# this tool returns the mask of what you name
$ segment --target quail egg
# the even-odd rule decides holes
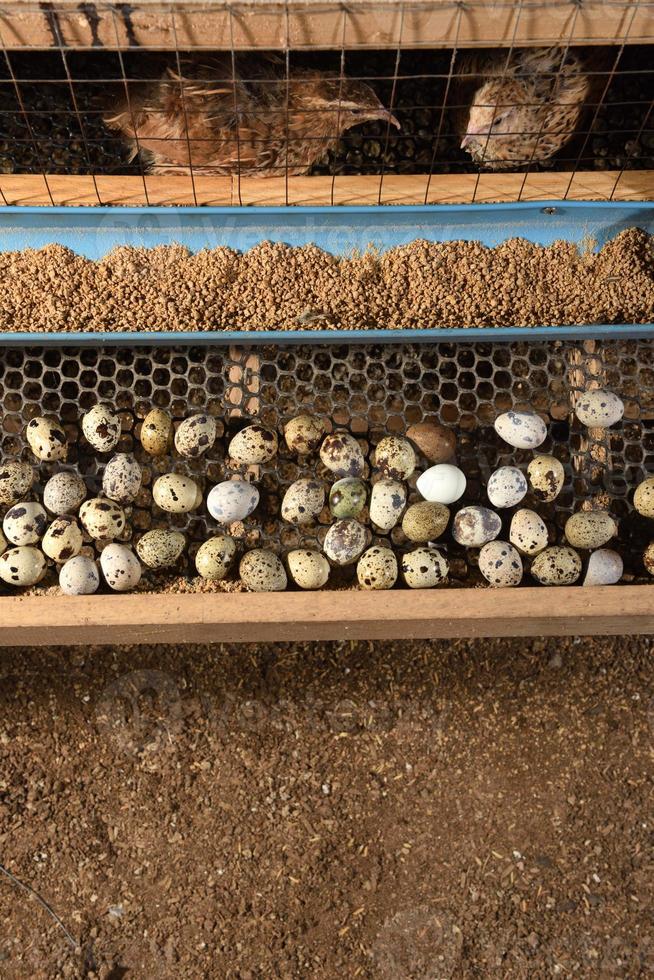
[[[522,561],[518,552],[512,544],[503,541],[493,540],[482,547],[479,556],[479,570],[490,585],[496,588],[512,587],[517,585],[522,581],[523,569]]]
[[[152,489],[153,500],[160,509],[170,513],[187,513],[199,507],[202,502],[202,491],[195,481],[188,477],[175,473],[161,475],[155,482]]]
[[[353,519],[341,519],[332,524],[327,533],[323,545],[323,549],[328,558],[337,565],[346,565],[356,561],[365,548],[367,537],[365,528],[357,521]]]
[[[417,490],[425,500],[448,505],[460,499],[466,488],[466,477],[458,467],[448,463],[433,465],[420,475],[416,483]]]
[[[369,511],[370,519],[374,525],[384,531],[389,531],[399,523],[407,501],[407,491],[403,484],[393,479],[382,479],[373,485],[371,495]]]
[[[126,592],[135,588],[138,584],[142,574],[140,562],[131,549],[125,545],[113,542],[107,545],[103,550],[100,556],[100,565],[105,579],[110,588],[119,592]]]
[[[136,546],[136,550],[139,558],[148,568],[155,569],[166,568],[176,564],[186,545],[186,538],[181,532],[166,528],[158,528],[146,532],[139,540]]]
[[[45,557],[38,549],[32,546],[20,546],[5,552],[0,556],[0,577],[5,583],[18,587],[28,587],[37,584],[44,577],[47,567]]]
[[[510,508],[520,503],[526,494],[528,489],[526,479],[520,470],[515,467],[503,466],[492,473],[487,483],[487,494],[492,506],[499,508]]]
[[[37,458],[44,461],[62,460],[66,458],[68,450],[67,436],[64,429],[59,422],[43,417],[38,417],[31,420],[26,426],[26,437],[32,451]]]
[[[406,435],[420,451],[425,458],[432,463],[445,463],[453,458],[456,450],[456,436],[454,431],[434,421],[427,420],[412,426],[408,429]]]
[[[531,575],[543,585],[554,586],[561,586],[574,584],[580,576],[582,569],[582,563],[578,554],[571,548],[564,546],[552,546],[541,552],[534,560],[531,566]]]
[[[118,453],[111,458],[105,467],[102,484],[104,494],[110,499],[124,505],[133,502],[137,496],[141,487],[142,477],[141,467],[132,454]]]
[[[207,502],[207,507],[212,517],[221,524],[227,526],[235,522],[245,520],[256,508],[259,502],[259,491],[254,485],[244,480],[237,479],[224,481],[214,486],[208,495]]]
[[[255,549],[245,554],[241,560],[239,568],[239,573],[242,581],[252,592],[270,592],[283,591],[287,585],[287,576],[283,564],[275,553],[266,549]]]
[[[596,511],[581,511],[572,515],[567,521],[565,527],[565,536],[570,545],[576,548],[587,550],[593,550],[603,547],[613,537],[617,534],[617,524],[608,512],[598,510]]]
[[[320,418],[308,415],[301,415],[289,420],[284,429],[285,439],[289,450],[295,455],[303,456],[314,452],[319,446],[324,434],[324,423]]]
[[[77,473],[63,471],[53,475],[46,483],[43,490],[43,503],[47,510],[56,515],[76,512],[88,494],[85,482]]]
[[[537,455],[529,464],[527,470],[528,476],[534,495],[543,502],[551,502],[557,497],[563,486],[565,474],[563,466],[557,458],[551,455]]]
[[[81,505],[79,517],[84,528],[91,538],[98,540],[111,540],[122,535],[126,525],[126,519],[124,511],[116,502],[103,498],[92,498]]]
[[[84,415],[82,421],[82,428],[84,435],[91,446],[99,452],[107,453],[113,450],[119,442],[121,431],[121,422],[119,416],[114,413],[109,406],[102,404],[97,404]]]
[[[231,536],[221,534],[212,537],[203,543],[198,550],[195,559],[196,568],[200,576],[208,581],[218,581],[225,578],[234,560],[237,548],[235,540]]]
[[[350,477],[359,477],[363,475],[365,464],[364,456],[357,440],[347,432],[339,431],[326,436],[320,449],[320,457],[324,466],[339,478]]]
[[[212,416],[205,414],[197,414],[184,420],[176,431],[174,440],[176,449],[180,455],[189,458],[197,458],[213,447],[217,436],[217,428],[216,421]]]
[[[511,522],[509,537],[511,543],[521,554],[533,556],[544,550],[548,544],[548,530],[543,520],[535,511],[524,508],[515,512]]]
[[[654,541],[649,543],[644,552],[643,559],[644,565],[647,571],[650,575],[654,575]]]
[[[8,543],[2,531],[0,529],[0,554],[6,550],[8,546]]]
[[[330,571],[330,566],[325,556],[314,550],[306,549],[298,549],[290,552],[287,556],[288,568],[292,579],[299,587],[305,590],[314,590],[322,588],[328,580]]]
[[[452,534],[455,541],[465,547],[470,548],[479,548],[496,538],[500,533],[502,524],[501,519],[494,511],[482,506],[473,505],[465,507],[458,511],[453,520]]]
[[[433,588],[446,580],[449,572],[449,563],[442,553],[433,548],[420,547],[403,555],[401,562],[401,569],[406,583],[410,588],[417,589]]]
[[[83,537],[82,532],[76,520],[68,516],[58,516],[49,526],[41,543],[41,547],[44,553],[55,562],[62,563],[77,555],[81,552],[83,544]]]
[[[33,482],[34,472],[31,464],[16,460],[7,460],[0,464],[0,505],[11,505],[20,501],[29,493]]]
[[[140,440],[144,450],[153,457],[165,456],[170,451],[173,441],[173,423],[169,414],[158,408],[150,411],[143,420],[140,433]]]
[[[97,563],[89,557],[79,555],[69,559],[61,568],[59,574],[59,584],[63,593],[67,595],[81,595],[94,594],[99,587],[100,579]]]
[[[348,477],[339,480],[332,485],[329,496],[329,504],[332,515],[337,518],[358,517],[365,505],[367,497],[367,486],[361,479]]]
[[[575,413],[580,421],[589,428],[604,428],[612,426],[621,420],[624,415],[624,405],[621,399],[612,392],[604,390],[595,390],[584,393],[575,404]]]
[[[257,424],[244,428],[234,436],[229,444],[229,456],[237,465],[247,465],[262,464],[268,462],[278,453],[278,441],[276,433]]]
[[[499,436],[512,447],[520,449],[535,449],[543,443],[547,435],[547,428],[540,416],[534,413],[509,411],[499,416],[495,422],[495,429]]]
[[[416,458],[414,449],[408,439],[395,436],[387,436],[380,441],[375,450],[375,466],[387,477],[394,480],[408,480],[414,472],[416,465]]]
[[[47,525],[48,519],[45,509],[37,502],[30,501],[16,504],[7,511],[3,520],[3,529],[4,535],[8,541],[17,546],[36,544],[44,535]]]
[[[288,487],[283,499],[281,507],[281,515],[284,520],[295,525],[308,525],[317,519],[323,509],[325,501],[325,491],[322,483],[315,480],[305,478],[296,481]]]
[[[444,533],[450,518],[450,510],[444,505],[436,502],[422,501],[409,506],[402,521],[402,529],[407,538],[412,542],[423,543],[436,540]]]
[[[599,549],[590,555],[585,576],[583,582],[583,586],[613,585],[620,581],[624,571],[623,560],[617,552],[609,549]]]
[[[398,574],[398,565],[396,557],[392,549],[374,546],[364,552],[359,559],[357,566],[357,577],[361,588],[365,590],[387,590],[393,588],[397,580]]]
[[[633,502],[637,512],[643,516],[650,518],[654,517],[654,477],[650,477],[641,482],[636,489]]]

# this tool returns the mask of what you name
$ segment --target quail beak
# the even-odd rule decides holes
[[[474,129],[468,129],[460,145],[460,149],[464,149],[469,145],[474,142],[478,136],[488,136],[491,131],[487,128]]]

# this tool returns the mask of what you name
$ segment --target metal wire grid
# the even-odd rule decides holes
[[[100,457],[80,437],[80,416],[100,399],[119,409],[124,433],[117,451],[134,452],[144,471],[143,488],[131,511],[127,539],[156,526],[174,526],[188,533],[191,558],[200,542],[218,530],[204,508],[192,515],[167,515],[152,504],[151,487],[157,476],[172,469],[192,475],[206,491],[231,473],[225,458],[229,438],[252,418],[280,433],[280,453],[272,462],[249,473],[261,490],[260,508],[236,532],[245,547],[266,546],[283,553],[298,546],[320,547],[331,518],[326,507],[316,525],[303,530],[280,521],[280,504],[286,488],[299,477],[319,475],[328,487],[334,479],[315,457],[299,460],[289,454],[281,437],[284,423],[299,413],[317,413],[333,428],[345,428],[355,435],[367,455],[385,434],[403,434],[409,425],[433,416],[458,432],[457,461],[467,475],[468,487],[461,503],[487,503],[484,486],[491,471],[500,465],[515,464],[525,468],[533,454],[508,448],[493,430],[493,421],[502,411],[531,407],[548,420],[548,439],[539,452],[553,452],[563,463],[567,478],[562,492],[553,504],[531,503],[549,524],[553,539],[560,540],[567,516],[593,501],[609,507],[620,523],[619,547],[630,575],[643,575],[641,555],[653,529],[632,510],[633,487],[654,470],[654,346],[645,340],[595,344],[521,342],[508,344],[361,345],[236,348],[216,347],[88,349],[72,348],[6,349],[0,356],[1,456],[33,459],[22,434],[28,420],[45,413],[63,420],[69,436],[70,454],[66,463],[39,466],[41,483],[60,468],[74,467],[85,477],[91,495],[100,491],[102,469],[109,457]],[[142,451],[138,437],[140,422],[152,407],[165,408],[177,422],[197,411],[207,411],[225,422],[225,434],[202,460],[189,462],[175,456],[155,462]],[[625,420],[613,430],[587,432],[570,411],[579,392],[603,385],[621,394],[626,404]],[[474,559],[446,536],[454,582],[472,585],[478,578]],[[386,538],[398,552],[409,545],[398,527]],[[410,501],[416,500],[415,477],[410,482]],[[380,544],[386,537],[375,532],[374,540]],[[339,574],[341,578],[353,575],[351,568]],[[507,535],[511,511],[504,521]]]
[[[478,201],[482,170],[461,151],[452,129],[452,114],[462,107],[457,96],[461,59],[468,44],[459,39],[469,4],[453,4],[454,44],[449,53],[436,52],[420,64],[404,38],[405,11],[412,10],[412,4],[399,4],[394,49],[379,55],[378,70],[361,60],[360,51],[371,46],[355,32],[352,10],[340,6],[340,52],[307,55],[291,26],[290,4],[230,5],[225,8],[229,30],[228,60],[211,81],[232,85],[235,119],[240,117],[236,83],[282,86],[287,95],[276,111],[266,110],[274,134],[286,139],[286,161],[268,172],[284,178],[284,204],[293,203],[289,185],[288,149],[293,136],[289,120],[288,90],[298,66],[321,66],[326,78],[338,83],[339,99],[333,110],[333,136],[337,133],[342,112],[340,95],[347,79],[370,83],[391,113],[397,113],[408,131],[396,133],[389,119],[344,134],[335,153],[321,154],[332,137],[303,135],[304,142],[317,142],[315,171],[332,176],[330,202],[334,204],[336,176],[361,171],[378,175],[377,204],[383,202],[385,184],[392,173],[415,173],[424,175],[424,203],[428,203],[435,181],[443,174],[477,173],[469,203]],[[51,203],[55,201],[47,178],[55,171],[91,174],[96,204],[105,203],[95,177],[101,173],[125,173],[140,176],[146,204],[150,202],[144,161],[139,154],[130,166],[125,143],[102,127],[102,117],[143,79],[158,80],[165,64],[184,75],[186,58],[200,58],[206,63],[208,50],[200,46],[181,51],[178,31],[179,9],[165,4],[159,11],[174,43],[174,50],[155,57],[144,47],[126,51],[119,48],[119,21],[127,15],[123,8],[111,8],[117,51],[81,55],[66,44],[58,24],[56,3],[43,6],[51,37],[50,62],[44,62],[41,54],[10,51],[0,28],[5,80],[1,87],[6,108],[0,111],[0,126],[20,119],[22,132],[8,136],[12,152],[0,156],[0,168],[41,174]],[[593,89],[584,120],[554,161],[536,162],[534,146],[514,168],[523,175],[514,199],[522,201],[530,173],[553,168],[569,174],[562,198],[569,197],[577,172],[592,167],[615,171],[607,196],[613,199],[627,169],[654,169],[654,64],[645,56],[645,67],[632,68],[631,34],[642,0],[608,5],[622,9],[620,24],[612,49],[587,49],[586,56]],[[279,67],[279,82],[247,77],[242,58],[235,37],[243,34],[242,19],[251,16],[251,37],[256,37],[258,19],[281,9],[284,16],[283,47]],[[184,83],[179,88],[190,165],[187,169],[193,204],[200,203],[196,181],[208,171],[197,163],[198,153],[214,138],[190,136]],[[507,66],[516,53],[524,21],[543,5],[518,0],[512,4],[513,28],[509,45],[501,50]],[[579,42],[581,4],[573,3],[557,44],[565,53]],[[234,125],[232,139],[236,144],[235,201],[243,204],[240,129]],[[605,141],[613,130],[620,128],[625,136],[622,153],[606,153],[602,145],[594,158],[594,143]],[[52,95],[59,108],[44,105],[44,94]],[[415,85],[424,85],[424,96],[415,100]],[[267,142],[268,136],[249,142]],[[201,19],[202,7],[194,15]]]

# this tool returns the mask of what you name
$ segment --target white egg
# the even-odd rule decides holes
[[[621,399],[612,392],[604,390],[596,390],[587,392],[580,397],[575,406],[575,413],[582,424],[591,427],[603,428],[612,426],[622,419],[624,414],[624,405]]]
[[[509,411],[496,418],[495,429],[499,436],[512,447],[522,449],[535,449],[543,443],[547,435],[547,429],[543,420],[535,413]]]
[[[449,463],[441,463],[431,467],[421,474],[416,483],[417,490],[425,500],[448,505],[460,499],[466,488],[466,477],[458,467]]]
[[[609,549],[599,549],[590,555],[585,576],[582,585],[587,586],[612,585],[618,582],[621,578],[624,570],[622,557],[616,552]]]
[[[130,548],[118,543],[111,543],[104,548],[100,557],[100,564],[107,584],[115,591],[124,592],[129,591],[137,586],[141,577],[141,564]]]
[[[79,555],[69,559],[62,567],[59,574],[59,584],[63,593],[67,595],[84,595],[96,593],[100,583],[99,573],[96,562],[85,556]]]
[[[221,524],[229,525],[237,521],[245,520],[256,508],[259,502],[259,490],[252,484],[243,480],[228,480],[220,483],[213,487],[207,498],[207,507],[212,517]]]
[[[506,466],[498,469],[490,476],[487,486],[487,495],[493,506],[499,508],[509,508],[515,506],[522,501],[527,492],[527,480],[520,470],[515,467]]]

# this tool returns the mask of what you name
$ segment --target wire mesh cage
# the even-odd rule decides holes
[[[350,4],[295,2],[97,4],[23,2],[6,3],[0,13],[0,193],[4,204],[312,204],[465,203],[543,199],[648,199],[654,192],[654,4],[640,0],[618,0],[606,3],[468,2],[354,2]]]

